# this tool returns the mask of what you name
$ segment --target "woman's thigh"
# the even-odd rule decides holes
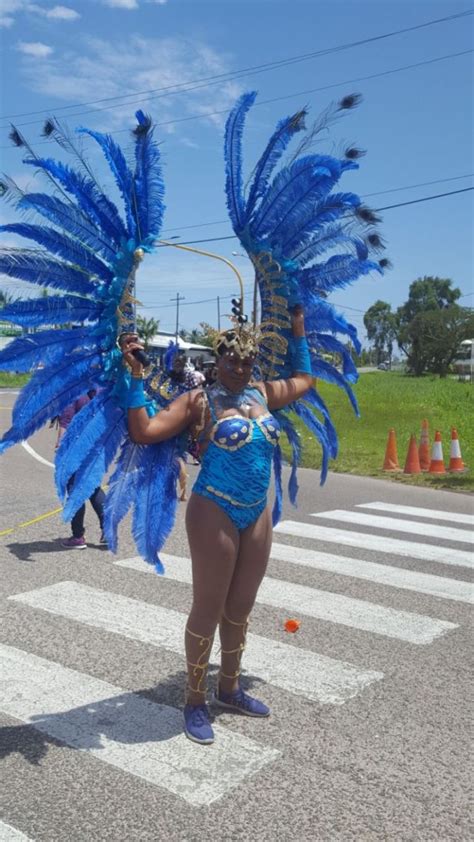
[[[186,515],[186,526],[192,561],[193,579],[193,608],[199,608],[203,613],[215,615],[215,620],[219,620],[234,571],[239,551],[239,533],[223,510],[212,501],[193,493],[188,503]]]
[[[267,507],[256,521],[240,533],[240,541],[238,554],[232,579],[226,601],[226,613],[230,619],[236,618],[241,619],[249,614],[254,604],[258,589],[266,571],[271,548],[272,536],[271,510]]]

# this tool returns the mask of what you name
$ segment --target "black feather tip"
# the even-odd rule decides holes
[[[51,119],[49,118],[45,121],[42,132],[42,136],[46,137],[50,137],[54,132],[56,129],[55,122]]]
[[[339,110],[348,110],[354,108],[358,106],[362,100],[362,94],[350,94],[342,98],[339,102]]]
[[[366,155],[366,150],[361,149],[354,147],[348,147],[344,152],[344,157],[349,160],[355,160],[360,158]]]
[[[370,224],[376,224],[381,221],[381,217],[377,216],[377,214],[367,206],[362,205],[355,209],[355,214],[358,219],[365,223]]]
[[[0,181],[0,197],[2,197],[7,193],[8,189],[8,185],[4,182]]]
[[[22,147],[24,145],[24,141],[21,135],[13,125],[9,134],[9,137],[13,144],[18,147]]]
[[[380,260],[379,261],[379,266],[383,269],[389,269],[393,268],[393,264],[391,262],[388,258],[384,258]]]
[[[149,132],[152,127],[152,120],[150,116],[145,114],[143,111],[139,110],[136,113],[137,125],[132,131],[135,137],[140,137],[145,135]]]
[[[375,251],[380,251],[385,248],[385,244],[383,240],[379,234],[375,231],[369,234],[366,238],[366,242],[369,247],[370,248]]]
[[[297,131],[306,129],[305,120],[308,113],[306,109],[303,109],[293,115],[290,119],[290,125]]]

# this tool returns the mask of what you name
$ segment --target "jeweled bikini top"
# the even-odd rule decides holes
[[[244,417],[241,413],[219,418],[220,413],[226,410],[241,408],[248,411],[253,406],[266,407],[266,401],[261,391],[253,386],[248,386],[240,393],[233,393],[220,384],[217,384],[206,391],[211,418],[213,425],[209,435],[209,440],[219,447],[225,450],[235,451],[252,441],[256,428],[260,431],[268,442],[275,446],[279,443],[280,429],[278,422],[268,411],[255,418]]]

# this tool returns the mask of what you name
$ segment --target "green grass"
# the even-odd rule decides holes
[[[0,371],[0,388],[16,388],[21,387],[27,383],[30,379],[31,375],[29,373],[25,374],[20,374],[5,372]]]
[[[318,390],[330,409],[339,437],[339,457],[329,465],[332,471],[386,478],[428,487],[456,489],[466,491],[474,491],[474,387],[453,379],[442,379],[432,376],[413,378],[397,372],[375,372],[362,374],[355,390],[362,416],[357,420],[344,393],[336,387],[318,381]],[[429,421],[431,446],[435,430],[441,430],[445,463],[449,463],[451,426],[457,427],[464,463],[472,469],[465,474],[428,475],[411,475],[384,473],[382,469],[388,432],[392,426],[396,431],[399,462],[403,470],[410,434],[415,433],[418,441],[423,418]],[[320,468],[320,448],[307,434],[303,433],[304,447],[304,467]]]

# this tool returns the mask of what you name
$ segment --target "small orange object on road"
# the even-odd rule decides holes
[[[296,619],[289,619],[285,621],[284,625],[285,631],[292,633],[294,633],[299,629],[300,625],[300,621]]]

